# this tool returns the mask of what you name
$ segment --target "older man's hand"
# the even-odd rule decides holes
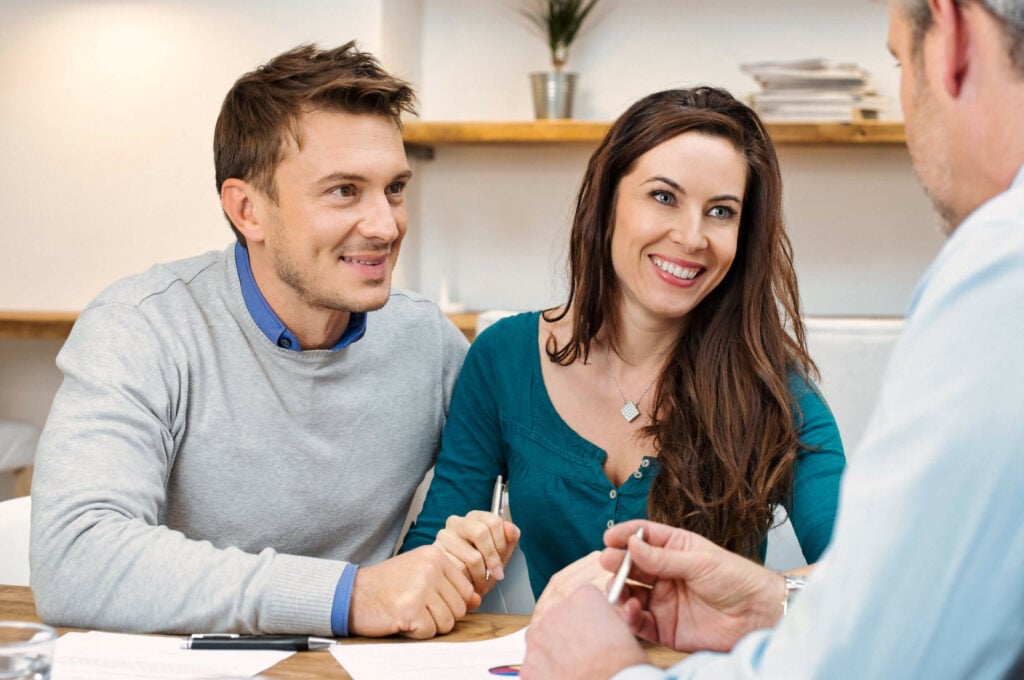
[[[573,591],[567,598],[550,608],[540,620],[532,622],[526,636],[527,651],[520,677],[524,680],[544,680],[554,678],[561,680],[600,680],[609,678],[619,671],[630,666],[647,663],[646,657],[635,638],[614,607],[608,603],[604,593],[592,585],[586,584]]]

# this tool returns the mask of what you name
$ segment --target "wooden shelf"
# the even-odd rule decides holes
[[[49,338],[62,339],[66,338],[78,316],[77,312],[2,311],[0,312],[0,338]]]
[[[476,331],[476,323],[478,312],[461,312],[459,313],[447,313],[446,315],[452,322],[466,337],[470,342],[474,339]]]
[[[66,339],[78,315],[76,312],[0,311],[0,338],[33,339]],[[448,313],[448,317],[470,341],[475,335],[477,312]]]
[[[439,122],[409,121],[405,122],[404,141],[411,147],[429,148],[440,145],[463,144],[506,144],[599,143],[611,125],[606,122],[570,120],[546,121],[482,122]],[[797,122],[768,123],[767,128],[775,143],[791,145],[855,144],[905,144],[904,126],[901,122],[881,121],[860,121],[855,123]]]

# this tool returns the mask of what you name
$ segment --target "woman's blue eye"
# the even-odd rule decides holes
[[[656,190],[651,193],[651,195],[654,199],[660,203],[667,205],[672,205],[674,202],[674,196],[670,192],[662,190]]]
[[[733,208],[726,206],[713,206],[709,212],[713,217],[721,219],[728,219],[734,216],[736,212]]]

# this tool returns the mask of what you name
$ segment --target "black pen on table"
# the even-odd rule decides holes
[[[193,634],[183,640],[182,649],[234,650],[259,650],[304,651],[328,648],[337,642],[333,639],[303,635],[250,635],[228,634]]]
[[[495,514],[504,519],[504,499],[506,487],[503,481],[503,477],[500,473],[496,478],[492,493],[492,499],[490,511]],[[489,580],[491,576],[491,572],[488,568],[485,572],[485,580]]]

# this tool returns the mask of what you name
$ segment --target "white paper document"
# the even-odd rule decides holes
[[[334,645],[329,651],[354,680],[498,680],[504,677],[518,677],[518,670],[526,654],[525,628],[515,633],[491,640],[468,642],[432,642]]]
[[[249,678],[295,653],[288,651],[258,650],[190,650],[181,648],[182,637],[150,636],[95,632],[68,633],[57,639],[52,669],[51,680],[224,680],[230,678]]]

